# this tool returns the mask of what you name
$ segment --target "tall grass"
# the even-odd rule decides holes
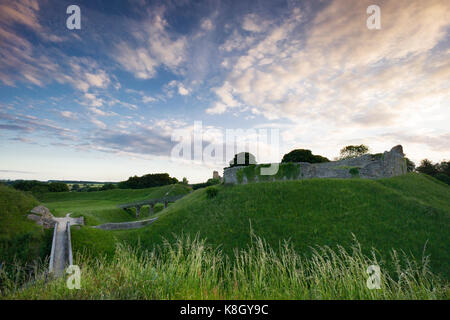
[[[64,278],[46,282],[44,273],[38,273],[32,285],[21,289],[14,287],[13,280],[9,279],[10,286],[2,292],[5,299],[449,299],[449,284],[430,272],[427,256],[418,262],[392,250],[391,261],[377,261],[377,253],[374,249],[371,256],[365,256],[357,242],[348,251],[338,245],[335,249],[325,246],[312,248],[313,254],[306,256],[299,255],[288,242],[280,244],[279,250],[274,250],[260,238],[253,236],[252,242],[246,249],[236,250],[234,258],[228,258],[221,250],[212,248],[198,237],[192,239],[187,236],[181,236],[173,242],[166,241],[151,252],[121,244],[117,244],[115,259],[95,258],[84,253],[77,254],[76,259],[81,269],[81,290],[67,290]],[[381,266],[381,289],[368,290],[366,283],[368,276],[366,272],[367,267],[374,264]],[[386,263],[391,263],[395,268],[390,273],[386,267]]]

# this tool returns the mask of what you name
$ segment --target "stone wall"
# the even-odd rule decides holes
[[[387,151],[382,154],[373,155],[367,154],[359,157],[337,161],[312,164],[303,162],[295,163],[280,163],[278,173],[272,176],[260,175],[260,168],[265,165],[237,166],[224,169],[224,182],[234,184],[254,182],[285,180],[293,180],[317,178],[362,178],[373,179],[389,177],[405,174],[407,173],[406,161],[404,157],[402,145],[398,145]]]

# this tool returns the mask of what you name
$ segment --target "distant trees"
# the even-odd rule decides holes
[[[71,188],[71,191],[79,191],[80,189],[80,185],[78,184],[73,184]]]
[[[51,192],[65,192],[69,191],[69,188],[67,184],[60,182],[53,182],[49,184],[48,185],[48,191]]]
[[[122,189],[138,189],[145,188],[154,187],[178,183],[177,179],[173,177],[170,177],[168,173],[159,173],[155,174],[147,174],[140,177],[137,176],[129,177],[128,180],[124,181],[118,183],[118,187]]]
[[[45,182],[43,182],[35,180],[17,180],[12,183],[12,185],[15,189],[23,191],[32,191],[33,188],[37,187],[41,187],[46,188],[47,192],[48,190],[48,184]]]
[[[29,191],[35,194],[41,194],[47,192],[62,192],[69,191],[69,187],[65,183],[59,182],[54,182],[48,183],[35,180],[19,180],[12,183],[12,185],[15,189],[25,191]]]
[[[182,182],[182,184],[187,185],[188,185],[188,179],[185,177],[183,177]]]
[[[416,171],[422,173],[432,176],[441,181],[445,183],[450,185],[450,161],[442,161],[441,163],[437,163],[433,164],[430,160],[426,159],[424,159],[423,161],[422,159],[420,166],[416,168]]]
[[[350,145],[345,147],[340,150],[340,155],[338,159],[341,160],[345,159],[358,157],[368,153],[369,151],[369,147],[363,144],[359,145]]]
[[[330,162],[328,161],[330,160],[325,157],[318,155],[313,155],[311,151],[312,150],[302,149],[295,149],[284,155],[281,162],[283,163],[292,162],[302,162],[315,163]]]
[[[115,189],[117,188],[116,184],[112,183],[105,183],[100,189],[100,191],[110,190]]]

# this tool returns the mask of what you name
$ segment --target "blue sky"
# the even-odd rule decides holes
[[[383,152],[401,143],[408,157],[417,162],[426,157],[436,161],[450,158],[450,110],[449,90],[450,69],[449,22],[450,6],[448,1],[363,1],[358,0],[314,1],[92,1],[68,1],[0,0],[0,179],[64,179],[114,181],[125,180],[128,176],[156,172],[167,172],[180,179],[186,176],[192,183],[208,179],[214,170],[221,172],[228,158],[221,163],[174,161],[171,152],[175,143],[171,137],[176,129],[191,130],[195,121],[201,121],[204,128],[214,128],[218,130],[274,128],[280,130],[280,148],[264,147],[276,160],[293,148],[306,148],[333,159],[344,145],[366,143],[374,152]],[[381,30],[368,30],[366,7],[375,3],[381,8]],[[81,30],[68,30],[66,8],[73,3],[81,8]],[[215,139],[205,135],[203,144]],[[259,161],[266,161],[264,151]]]

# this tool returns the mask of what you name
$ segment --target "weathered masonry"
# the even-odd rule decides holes
[[[286,180],[296,180],[316,178],[360,178],[373,179],[389,177],[406,174],[407,170],[406,160],[404,156],[402,146],[398,145],[383,153],[374,155],[368,154],[359,157],[330,162],[310,164],[305,162],[291,163],[280,163],[278,171],[275,175],[260,175],[261,167],[270,166],[266,164],[230,167],[224,169],[224,182],[234,184],[244,184],[252,182],[256,182]]]

